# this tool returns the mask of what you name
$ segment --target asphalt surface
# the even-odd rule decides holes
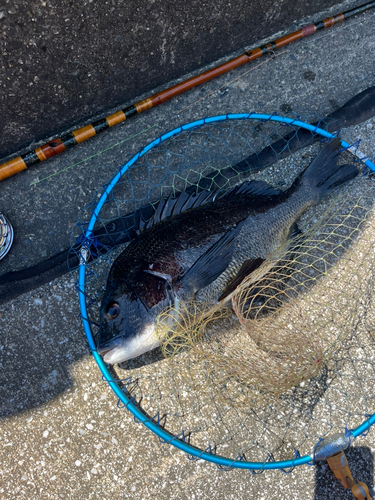
[[[171,499],[246,498],[273,499],[300,498],[324,500],[353,498],[334,479],[326,464],[315,467],[303,466],[286,475],[278,471],[266,472],[258,476],[235,470],[224,472],[205,462],[190,462],[183,453],[166,444],[161,444],[155,436],[134,421],[128,411],[116,407],[116,398],[107,384],[101,380],[100,373],[88,349],[81,324],[74,275],[67,275],[1,306],[1,422],[0,497],[5,499],[24,498],[30,499],[147,498]],[[238,69],[115,128],[53,159],[1,183],[0,210],[12,221],[15,231],[15,242],[11,252],[0,264],[1,273],[31,265],[69,246],[71,228],[77,222],[81,209],[90,203],[100,188],[132,154],[165,131],[199,118],[226,113],[255,111],[282,114],[292,110],[315,121],[314,114],[324,117],[356,94],[375,84],[375,14],[370,12],[278,51],[275,57]],[[375,441],[371,430],[368,435],[357,439],[347,455],[354,474],[373,488],[373,456]],[[352,133],[366,135],[370,150],[375,120],[369,120]]]
[[[84,121],[88,123],[97,115],[106,115],[111,107],[122,109],[143,93],[153,92],[157,87],[241,49],[246,44],[251,44],[263,37],[283,29],[294,32],[293,25],[304,16],[311,16],[327,9],[324,17],[329,17],[331,8],[338,12],[340,0],[301,0],[296,4],[287,0],[263,0],[261,9],[256,0],[234,1],[218,0],[214,3],[191,0],[177,6],[173,0],[147,0],[94,2],[90,0],[81,0],[77,5],[68,0],[20,0],[11,3],[4,0],[0,5],[0,108],[1,112],[0,131],[0,159],[20,149],[44,140]],[[350,8],[362,2],[350,0]]]

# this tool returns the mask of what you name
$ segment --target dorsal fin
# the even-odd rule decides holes
[[[251,195],[255,197],[259,196],[264,197],[269,197],[278,196],[283,192],[275,188],[263,181],[251,180],[253,181],[247,181],[230,189],[223,192],[220,198],[224,198],[234,196],[239,196],[244,195],[248,196]]]
[[[172,194],[166,199],[161,199],[153,216],[149,219],[147,223],[141,218],[139,225],[139,231],[153,227],[156,224],[171,216],[175,216],[180,214],[191,208],[196,208],[214,200],[217,194],[217,191],[207,191],[205,190],[201,192],[189,194],[186,191],[182,191],[178,197],[172,199]]]
[[[161,199],[153,216],[152,219],[150,219],[146,227],[148,228],[157,223],[161,221],[161,215],[165,206],[167,200],[165,199]]]
[[[178,198],[175,206],[173,210],[173,215],[178,215],[176,214],[182,213],[183,210],[182,209],[184,205],[189,198],[189,196],[193,196],[196,194],[194,193],[193,193],[190,195],[185,191],[182,191]]]
[[[176,198],[172,198],[172,193],[171,193],[166,202],[161,216],[161,220],[163,220],[171,215],[174,207],[176,204],[177,200]]]
[[[149,229],[158,223],[169,217],[178,215],[192,208],[197,208],[215,200],[216,198],[220,199],[237,196],[272,197],[280,195],[281,191],[272,187],[264,181],[256,181],[247,181],[230,189],[214,190],[212,191],[204,190],[198,193],[194,192],[190,194],[184,190],[174,199],[171,194],[168,198],[161,199],[153,216],[145,223],[141,219],[139,230],[145,229]]]

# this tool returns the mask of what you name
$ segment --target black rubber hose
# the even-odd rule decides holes
[[[78,266],[79,262],[78,252],[68,249],[57,254],[33,266],[17,271],[8,272],[0,276],[0,305],[59,277]],[[296,151],[311,144],[320,138],[305,129],[297,129],[256,154],[250,156],[235,165],[222,170],[220,178],[215,171],[215,184],[219,187],[227,182],[228,174],[235,172],[240,175],[259,171],[271,165],[279,159],[284,158]],[[375,116],[375,85],[358,94],[352,98],[340,108],[325,118],[326,127],[318,122],[314,124],[333,133],[342,128],[350,127],[363,122]],[[150,218],[154,211],[153,207],[150,205],[124,217],[115,220],[94,233],[98,245],[93,250],[94,257],[96,251],[101,255],[115,246],[131,240],[134,235],[134,226],[142,215],[144,219]],[[197,190],[202,190],[212,185],[212,178],[208,175],[200,180]]]

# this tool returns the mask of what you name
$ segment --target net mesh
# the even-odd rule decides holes
[[[112,369],[127,396],[135,396],[146,416],[158,415],[166,429],[176,436],[182,433],[192,445],[232,459],[253,461],[284,460],[311,453],[319,438],[356,427],[375,411],[373,391],[375,352],[373,338],[374,307],[372,294],[375,252],[373,205],[375,185],[371,175],[359,177],[305,212],[298,222],[301,233],[277,256],[270,256],[273,264],[266,275],[245,280],[236,290],[232,298],[233,310],[223,309],[209,316],[195,308],[182,309],[160,348]],[[90,256],[86,263],[86,302],[93,333],[98,333],[99,309],[110,267],[137,229],[140,216],[147,220],[154,212],[160,199],[182,191],[197,192],[203,189],[225,189],[250,179],[261,179],[276,187],[288,188],[298,173],[308,166],[321,147],[321,140],[317,134],[299,129],[296,125],[277,124],[271,121],[228,120],[204,125],[181,133],[160,143],[137,160],[118,181],[96,220],[94,237],[88,243],[83,235],[98,199],[107,186],[103,186],[89,206],[84,209],[72,235],[72,252],[79,253],[84,246]],[[342,164],[356,161],[351,152],[341,154]],[[314,115],[301,118],[310,123],[318,121],[319,116]],[[332,127],[332,123],[320,121],[320,128]],[[350,138],[341,134],[350,144]]]

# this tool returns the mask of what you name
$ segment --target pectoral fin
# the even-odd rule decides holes
[[[302,232],[296,222],[294,222],[291,226],[289,231],[289,235],[288,239],[293,239],[302,234]]]
[[[261,266],[265,259],[259,258],[251,259],[244,262],[240,268],[237,274],[227,287],[222,293],[217,300],[221,301],[227,297],[234,292],[237,287],[241,284],[241,282],[253,272]]]
[[[236,226],[229,231],[223,236],[199,258],[181,279],[185,290],[191,290],[195,293],[201,289],[207,286],[211,283],[221,274],[225,271],[229,264],[233,254],[235,242],[243,223],[239,222]]]

